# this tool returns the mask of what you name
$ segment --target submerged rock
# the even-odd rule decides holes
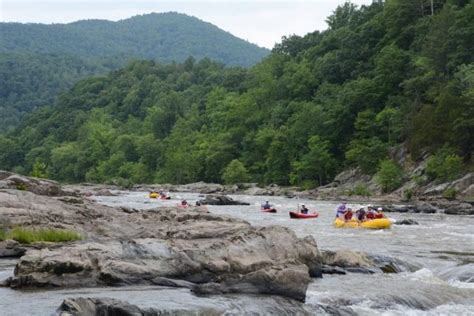
[[[150,308],[146,309],[139,308],[138,306],[122,301],[110,298],[66,298],[57,311],[59,316],[86,315],[115,316],[119,315],[122,316],[153,316],[160,315],[158,311]]]
[[[418,225],[420,224],[416,221],[412,219],[401,219],[403,220],[398,220],[393,224],[398,225]]]
[[[236,201],[229,197],[224,195],[207,195],[205,199],[198,201],[203,205],[251,205],[248,203],[244,202]]]
[[[370,254],[348,250],[344,250],[332,251],[324,250],[321,251],[323,264],[322,272],[329,274],[345,274],[346,272],[370,274],[379,272],[388,273],[396,273],[410,271],[416,271],[419,267],[392,257],[387,256]]]

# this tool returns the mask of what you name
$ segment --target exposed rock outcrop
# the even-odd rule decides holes
[[[62,190],[61,186],[55,181],[30,177],[23,176],[4,171],[0,171],[0,189],[9,189],[24,190],[32,192],[38,195],[54,196],[71,195],[74,193]]]
[[[0,192],[0,220],[8,221],[11,226],[53,227],[74,230],[82,234],[86,240],[61,246],[39,245],[34,249],[30,248],[17,264],[14,277],[6,283],[12,287],[71,287],[114,286],[136,284],[171,285],[190,288],[198,293],[232,293],[237,292],[276,294],[304,301],[306,289],[311,277],[321,276],[321,257],[313,237],[299,238],[290,230],[279,226],[257,228],[242,220],[212,214],[203,209],[195,208],[185,210],[174,208],[160,208],[145,211],[102,206],[85,199],[80,203],[72,203],[49,197],[37,195],[27,191],[5,190]]]
[[[17,242],[13,240],[7,240],[3,241],[0,241],[0,258],[11,257],[21,257],[26,251],[27,250],[23,247]]]
[[[227,196],[223,195],[206,195],[205,199],[198,201],[203,205],[249,205],[249,203],[237,201]]]

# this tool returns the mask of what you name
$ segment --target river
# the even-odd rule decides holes
[[[217,314],[226,312],[230,314],[255,313],[262,314],[308,314],[377,315],[474,315],[474,216],[453,216],[441,214],[411,214],[391,213],[387,215],[395,220],[410,219],[417,221],[419,225],[394,225],[390,230],[335,229],[332,224],[336,202],[288,199],[284,197],[271,197],[236,195],[234,199],[250,203],[250,206],[208,206],[209,212],[240,218],[258,226],[279,225],[289,227],[300,236],[313,235],[320,249],[348,249],[395,257],[407,263],[411,268],[404,272],[396,274],[368,274],[326,275],[321,279],[314,279],[308,288],[306,303],[300,303],[279,297],[243,295],[218,295],[197,297],[185,289],[175,289],[163,287],[142,287],[75,289],[47,291],[16,291],[0,287],[0,315],[52,315],[65,297],[110,297],[124,300],[142,307],[153,307],[163,311],[177,310],[183,314]],[[149,200],[146,192],[133,192],[123,191],[119,196],[107,197],[96,197],[97,202],[112,206],[125,206],[140,209],[147,209],[159,206],[174,206],[182,197],[192,202],[200,198],[198,194],[188,193],[174,193],[173,200]],[[288,211],[296,208],[298,203],[304,203],[309,209],[318,211],[320,215],[318,219],[298,220],[289,219]],[[0,260],[0,280],[13,274],[14,260]],[[275,214],[259,212],[259,204],[267,199],[280,211]],[[352,204],[356,208],[361,204]]]

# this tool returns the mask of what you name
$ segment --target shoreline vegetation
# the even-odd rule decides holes
[[[446,183],[472,171],[474,76],[472,25],[474,3],[467,1],[442,2],[428,15],[416,0],[377,1],[359,7],[349,2],[336,8],[333,14],[327,18],[328,29],[301,36],[284,37],[266,58],[250,68],[228,67],[209,59],[188,58],[182,63],[162,64],[151,61],[134,61],[123,68],[101,77],[88,78],[77,83],[54,102],[29,114],[16,129],[0,136],[0,166],[17,173],[49,178],[68,183],[94,182],[99,183],[115,182],[124,187],[131,187],[136,183],[193,183],[197,181],[231,184],[245,182],[300,187],[304,190],[331,191],[330,186],[346,173],[357,172],[361,184],[348,187],[348,194],[372,195],[397,193],[401,188],[405,199],[417,194],[417,190],[435,182]],[[440,193],[449,199],[464,194],[456,188],[446,188]]]
[[[15,227],[8,230],[4,229],[0,229],[0,241],[3,241],[9,239],[19,242],[21,244],[30,244],[36,242],[65,242],[82,240],[84,238],[76,232],[62,229],[46,228],[22,227]]]

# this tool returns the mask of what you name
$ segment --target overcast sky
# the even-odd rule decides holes
[[[66,23],[83,19],[104,19],[116,21],[140,14],[155,12],[164,12],[175,11],[192,15],[211,23],[239,37],[262,46],[270,48],[285,35],[297,34],[302,35],[315,30],[322,30],[326,28],[325,18],[340,4],[346,0],[273,0],[235,1],[217,0],[179,0],[175,1],[165,0],[22,0],[0,0],[0,17],[3,22],[25,22],[46,23]],[[356,4],[370,4],[373,0],[351,0]]]

